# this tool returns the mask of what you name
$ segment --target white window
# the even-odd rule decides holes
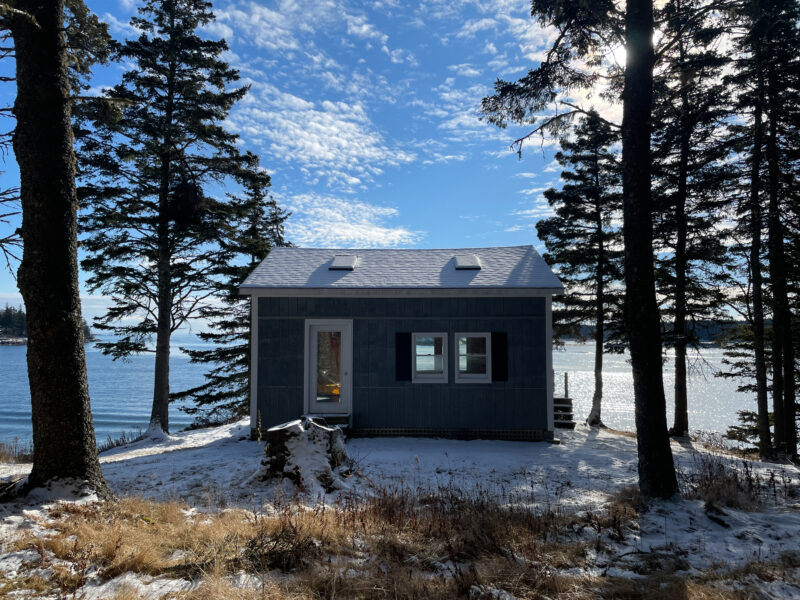
[[[447,333],[412,333],[412,382],[441,383],[447,383],[448,379],[447,374],[448,353],[447,348]]]
[[[456,333],[455,337],[456,343],[456,370],[455,379],[456,383],[479,382],[491,382],[491,333]]]

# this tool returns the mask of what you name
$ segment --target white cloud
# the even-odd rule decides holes
[[[563,167],[559,164],[557,160],[553,159],[543,170],[545,172],[560,172]]]
[[[374,126],[362,102],[329,101],[315,102],[284,92],[262,81],[250,81],[252,87],[251,94],[236,107],[229,117],[230,130],[239,132],[265,149],[275,158],[301,168],[308,182],[318,178],[326,179],[329,186],[351,191],[370,181],[387,166],[397,166],[416,160],[416,154],[388,144]]]
[[[480,19],[476,19],[470,20],[465,23],[464,24],[456,35],[459,38],[470,38],[479,32],[496,27],[497,21],[491,18],[484,18]]]
[[[229,25],[256,47],[277,51],[295,50],[300,48],[300,44],[295,34],[299,25],[291,12],[275,11],[255,2],[243,2],[236,4],[229,4],[224,8],[217,7],[215,11],[217,21],[225,26]]]
[[[111,31],[116,34],[129,37],[137,35],[142,32],[126,21],[119,19],[110,13],[107,12],[102,15],[102,20],[108,24]]]
[[[521,190],[519,193],[526,195],[533,195],[540,194],[549,188],[546,186],[541,186],[539,187],[529,188]]]
[[[375,26],[368,22],[365,16],[361,15],[357,16],[345,14],[344,17],[347,27],[347,34],[362,39],[374,39],[385,45],[388,40],[388,36],[378,30]]]
[[[482,74],[482,70],[475,68],[471,63],[460,63],[462,64],[449,65],[447,69],[454,72],[458,75],[466,77],[476,77]]]
[[[423,237],[423,233],[400,226],[391,227],[386,222],[397,217],[399,213],[396,208],[373,205],[365,202],[315,194],[301,194],[288,199],[286,205],[293,214],[292,218],[287,222],[287,236],[299,245],[345,247],[397,247],[416,243]]]
[[[202,28],[202,29],[218,39],[225,39],[230,46],[234,41],[234,31],[230,26],[220,22],[221,21],[213,21]]]

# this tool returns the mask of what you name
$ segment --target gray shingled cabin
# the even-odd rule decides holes
[[[449,436],[462,438],[553,439],[552,325],[551,296],[564,292],[561,283],[532,246],[458,249],[360,249],[356,250],[275,248],[239,287],[242,294],[252,296],[251,428],[266,428],[307,415],[324,416],[329,423],[345,424],[353,435]]]

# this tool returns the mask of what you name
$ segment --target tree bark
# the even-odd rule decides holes
[[[169,218],[170,186],[172,174],[172,127],[175,93],[176,61],[172,58],[169,66],[164,124],[164,136],[161,156],[159,196],[159,210],[157,228],[157,244],[158,252],[157,265],[158,281],[157,304],[157,321],[154,387],[150,426],[151,431],[159,429],[165,433],[169,433],[170,353],[170,345],[172,329],[172,311],[173,305],[171,265],[172,257],[170,239],[170,222]],[[170,36],[175,28],[174,6],[170,16]]]
[[[671,434],[677,436],[687,436],[688,432],[687,351],[686,318],[687,314],[686,283],[687,262],[686,258],[687,236],[687,218],[686,213],[688,169],[688,159],[690,148],[691,127],[689,115],[690,110],[684,61],[684,45],[679,42],[679,48],[681,64],[681,128],[678,187],[675,202],[676,231],[677,235],[675,251],[674,344],[675,355],[674,360],[675,379],[674,386],[674,422]]]
[[[625,18],[626,63],[623,96],[622,149],[626,301],[626,324],[629,340],[633,375],[638,452],[639,487],[644,496],[671,497],[677,492],[677,483],[667,430],[662,371],[660,319],[655,294],[652,235],[651,166],[650,139],[654,53],[652,44],[653,26],[653,0],[628,0]]]
[[[764,81],[761,65],[760,44],[756,36],[754,43],[754,60],[756,64],[756,91],[753,121],[753,149],[751,159],[750,196],[749,200],[751,235],[750,260],[750,269],[752,284],[753,325],[755,370],[757,397],[757,418],[759,434],[759,450],[762,458],[768,458],[773,455],[769,419],[764,334],[763,283],[761,269],[761,240],[762,216],[760,200],[761,183],[760,178],[762,164]]]
[[[599,148],[595,153],[593,168],[594,168],[595,192],[594,204],[595,212],[595,231],[598,239],[597,246],[597,260],[595,277],[597,286],[595,303],[595,341],[594,378],[595,384],[591,410],[586,423],[591,426],[603,426],[601,413],[603,389],[602,369],[603,365],[605,301],[604,285],[605,271],[605,251],[603,235],[603,226],[601,209],[599,163],[598,158]]]
[[[12,16],[10,24],[15,46],[17,93],[13,111],[17,122],[12,144],[20,169],[20,194],[23,216],[22,222],[23,254],[18,274],[18,284],[25,303],[28,333],[27,359],[32,411],[34,457],[28,485],[34,488],[56,478],[71,478],[86,481],[97,491],[107,494],[107,487],[100,469],[92,419],[86,369],[77,266],[77,205],[66,44],[63,31],[64,1],[19,0],[15,7],[24,13]]]
[[[770,277],[772,288],[772,352],[774,435],[774,445],[778,455],[782,457],[792,457],[797,453],[796,436],[793,359],[791,320],[787,290],[787,275],[784,241],[785,232],[781,218],[780,195],[780,153],[778,145],[778,123],[779,101],[777,95],[778,84],[773,68],[768,68],[767,76],[768,120],[769,125],[766,143],[766,154],[769,196],[768,211],[768,246]]]

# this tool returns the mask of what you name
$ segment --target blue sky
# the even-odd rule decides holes
[[[508,146],[527,129],[500,130],[479,120],[477,108],[497,77],[514,80],[535,65],[553,35],[531,19],[527,0],[442,0],[353,2],[349,0],[213,0],[217,21],[204,32],[210,37],[224,37],[230,45],[229,62],[239,68],[244,82],[253,86],[249,95],[231,113],[228,126],[242,136],[244,146],[256,152],[273,179],[273,193],[280,204],[294,213],[287,224],[287,237],[297,245],[324,247],[471,247],[538,243],[534,222],[548,211],[541,191],[558,183],[559,172],[552,158],[554,145],[529,144],[520,161]],[[134,0],[87,0],[87,4],[107,23],[116,38],[136,36],[128,22],[138,3]],[[93,84],[98,88],[118,82],[122,67],[116,64],[97,72]],[[16,297],[15,281],[5,271],[0,276],[0,303]],[[3,185],[14,184],[13,156],[7,156]],[[102,300],[85,298],[86,312]]]

